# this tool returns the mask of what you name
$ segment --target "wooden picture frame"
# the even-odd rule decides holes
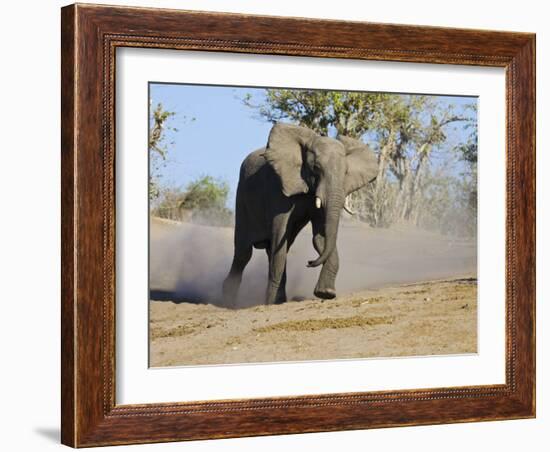
[[[321,20],[75,4],[62,8],[62,346],[61,350],[62,420],[62,443],[75,447],[326,431],[426,424],[528,418],[535,417],[535,34]],[[499,385],[317,395],[308,396],[134,405],[115,405],[115,106],[115,50],[119,47],[137,47],[338,58],[501,67],[506,69],[506,384]]]

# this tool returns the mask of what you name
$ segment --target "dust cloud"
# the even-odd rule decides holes
[[[404,284],[476,273],[477,267],[476,240],[456,239],[412,228],[375,229],[353,221],[342,221],[339,232],[338,243],[340,267],[336,282],[337,295],[396,284]],[[155,300],[168,300],[178,302],[207,303],[222,307],[221,287],[229,269],[233,253],[233,229],[174,222],[152,217],[150,225],[150,299]],[[311,243],[311,231],[308,225],[300,234],[289,253],[287,264],[287,299],[309,299],[313,297],[313,292],[320,268],[306,268],[306,262],[317,256]],[[253,256],[245,270],[239,294],[238,307],[247,307],[263,304],[267,275],[267,258],[264,250],[254,250]]]

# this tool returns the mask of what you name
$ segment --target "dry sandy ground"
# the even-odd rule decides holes
[[[273,306],[258,306],[237,310],[231,310],[211,305],[157,301],[150,301],[150,365],[154,367],[184,365],[216,364],[310,360],[473,353],[477,352],[477,281],[473,276],[362,291],[327,301],[317,300],[295,301]]]
[[[232,229],[175,223],[153,218],[150,227],[150,366],[159,366],[261,362],[470,353],[477,352],[477,258],[475,241],[459,240],[416,229],[374,229],[351,222],[342,222],[338,239],[340,266],[336,284],[337,299],[325,301],[313,299],[313,292],[319,269],[305,268],[306,260],[316,257],[311,244],[311,232],[307,227],[298,237],[289,254],[287,268],[287,296],[292,301],[276,306],[262,306],[267,278],[267,259],[263,250],[256,250],[244,273],[237,310],[226,309],[221,298],[221,286],[229,268],[232,256]]]

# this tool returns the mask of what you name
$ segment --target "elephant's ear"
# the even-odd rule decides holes
[[[314,137],[314,132],[306,128],[289,124],[281,123],[277,123],[272,127],[264,155],[266,159],[280,178],[283,193],[287,196],[291,196],[308,192],[309,188],[302,176],[303,154],[302,150],[308,146]]]
[[[362,142],[345,136],[339,136],[338,139],[343,143],[346,150],[346,154],[347,170],[345,184],[345,190],[347,195],[361,188],[376,179],[378,172],[378,159],[372,150]]]

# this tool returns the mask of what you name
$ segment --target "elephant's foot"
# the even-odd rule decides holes
[[[282,282],[278,282],[273,280],[269,280],[266,292],[265,305],[281,304],[287,302],[286,287],[286,274],[284,274],[282,278]]]
[[[286,295],[277,295],[273,297],[268,295],[266,298],[265,303],[266,305],[281,304],[286,303],[287,299]]]
[[[265,303],[266,305],[281,304],[285,303],[287,300],[286,292],[284,291],[279,291],[275,293],[270,293],[269,291],[266,295]]]
[[[231,309],[236,309],[237,305],[236,301],[236,297],[234,297],[224,296],[226,295],[222,296],[222,303],[223,307]]]
[[[334,288],[325,287],[321,287],[317,286],[314,291],[314,295],[319,298],[324,299],[334,299],[336,296],[336,292]]]
[[[228,277],[224,282],[222,288],[222,296],[223,304],[225,307],[234,309],[236,306],[236,302],[239,284],[235,281]]]

